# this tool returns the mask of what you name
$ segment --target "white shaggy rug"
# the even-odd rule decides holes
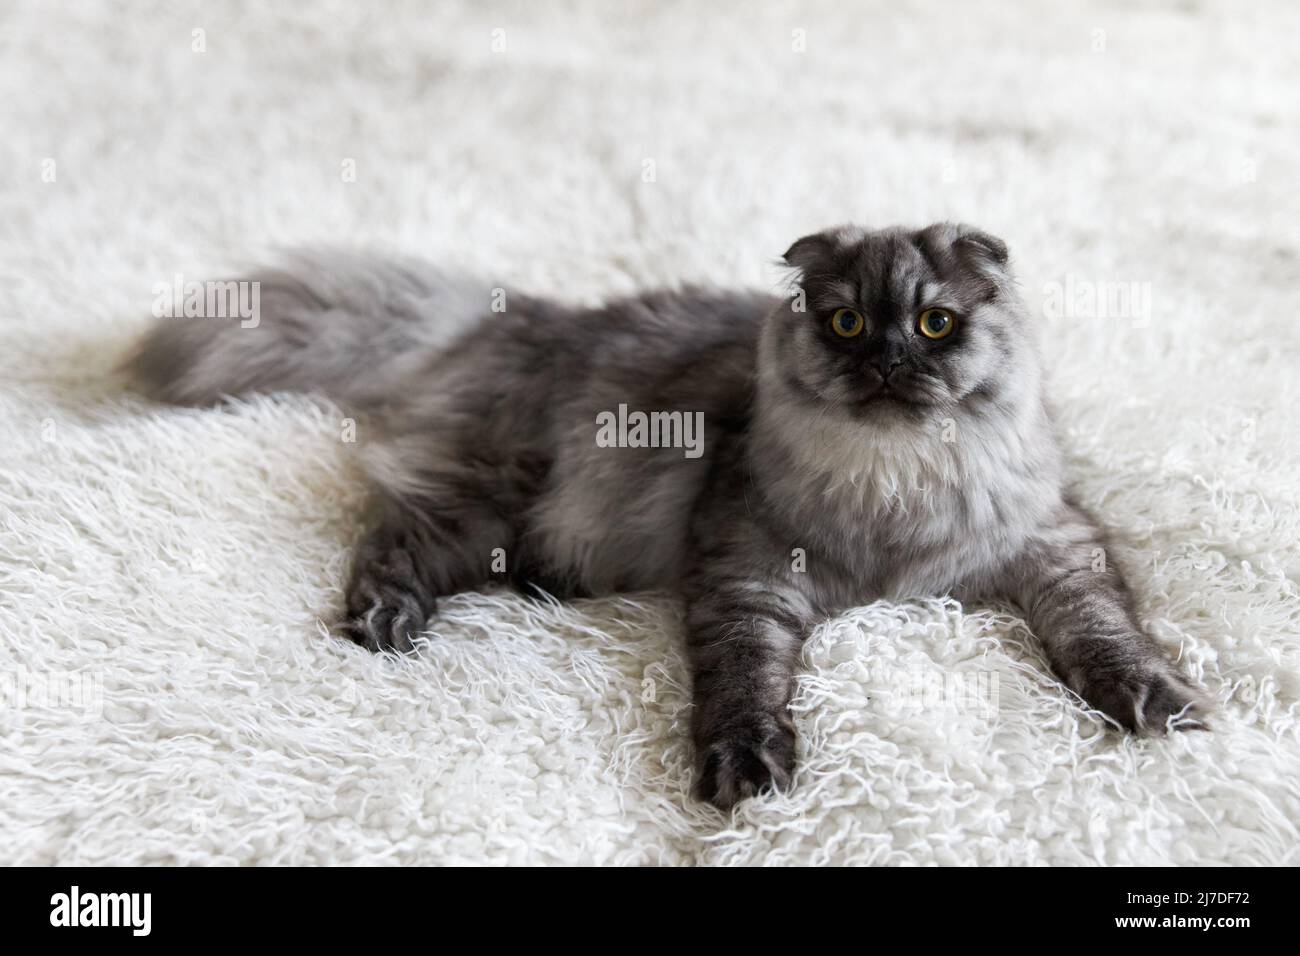
[[[1288,314],[1297,283],[1295,10],[1288,4],[982,4],[405,4],[60,5],[11,0],[0,11],[0,715],[0,856],[11,863],[1018,863],[1298,863],[1300,806],[1300,323]],[[794,793],[745,804],[729,818],[689,797],[688,701],[676,606],[656,594],[549,607],[500,591],[451,599],[418,658],[394,663],[322,636],[317,618],[336,609],[363,491],[335,408],[300,396],[203,411],[156,407],[129,395],[111,369],[148,321],[154,284],[221,274],[281,245],[325,241],[419,253],[517,288],[585,300],[682,279],[772,289],[775,258],[799,235],[836,222],[921,224],[942,217],[975,222],[1007,239],[1042,329],[1076,491],[1114,531],[1149,627],[1219,702],[1214,732],[1138,741],[1109,732],[1047,673],[1042,655],[1013,616],[945,601],[867,607],[824,624],[808,642],[796,701],[802,760]]]

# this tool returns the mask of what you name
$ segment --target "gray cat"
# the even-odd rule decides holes
[[[784,256],[796,279],[789,297],[692,289],[655,292],[584,310],[451,278],[425,265],[307,253],[261,277],[259,323],[203,318],[165,320],[144,342],[130,364],[152,395],[175,403],[211,403],[238,392],[318,390],[366,417],[372,437],[363,459],[376,491],[369,529],[357,547],[343,630],[371,651],[409,651],[442,596],[499,579],[561,597],[653,588],[672,589],[687,600],[698,792],[721,807],[792,779],[796,732],[788,710],[802,638],[816,620],[875,599],[951,593],[964,601],[1008,599],[1022,609],[1059,676],[1087,702],[1133,732],[1203,726],[1208,704],[1142,631],[1096,522],[1063,494],[1061,460],[1044,403],[1033,321],[1015,290],[1003,242],[965,225],[937,224],[921,230],[838,228],[797,240]],[[693,444],[687,425],[704,423]]]

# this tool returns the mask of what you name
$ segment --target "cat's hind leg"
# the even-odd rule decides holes
[[[503,555],[512,542],[511,527],[490,501],[461,494],[435,497],[379,494],[370,527],[356,547],[352,575],[347,590],[347,614],[341,630],[348,638],[372,651],[411,652],[414,638],[426,627],[440,597],[479,586],[491,578],[494,555]]]

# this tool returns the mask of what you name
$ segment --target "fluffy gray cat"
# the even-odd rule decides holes
[[[1034,326],[1015,289],[1002,241],[965,225],[939,224],[917,231],[844,227],[798,239],[784,256],[796,277],[790,297],[693,289],[653,292],[588,310],[496,291],[419,264],[307,253],[260,277],[260,323],[204,318],[165,320],[143,343],[130,365],[152,394],[175,403],[211,403],[241,392],[315,389],[366,416],[371,437],[363,458],[375,490],[374,516],[357,548],[343,627],[352,639],[372,650],[409,651],[443,596],[500,578],[561,597],[657,587],[679,592],[687,601],[698,790],[722,808],[770,786],[787,787],[795,766],[795,728],[788,710],[802,640],[811,624],[841,610],[879,599],[950,593],[964,601],[1007,600],[1021,608],[1061,679],[1087,702],[1133,732],[1203,726],[1207,705],[1141,628],[1097,523],[1063,494],[1061,461],[1042,393]],[[704,422],[697,447],[668,447],[690,421]]]

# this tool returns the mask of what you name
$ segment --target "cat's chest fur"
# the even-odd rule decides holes
[[[821,606],[831,610],[878,598],[897,598],[949,592],[978,593],[985,588],[1059,500],[1059,465],[1045,421],[1005,415],[945,417],[884,416],[868,424],[828,416],[809,422],[782,421],[770,411],[755,433],[757,459],[763,462],[766,499],[796,548],[802,538],[807,556],[807,577],[799,581]]]

